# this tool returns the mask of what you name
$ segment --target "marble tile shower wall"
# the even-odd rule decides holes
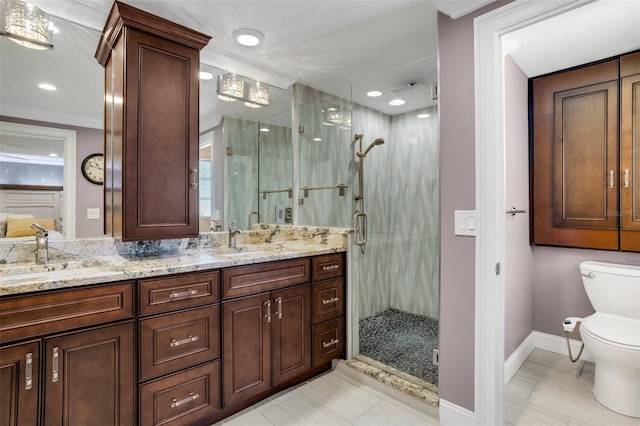
[[[291,133],[291,127],[268,125],[269,132],[261,132],[259,136],[259,190],[280,190],[292,187],[292,164],[293,152]],[[291,207],[294,199],[290,199],[287,192],[268,194],[265,199],[260,193],[259,199],[260,223],[285,223],[276,219],[276,206]],[[255,223],[258,218],[254,218]]]
[[[343,182],[350,185],[345,197],[338,197],[334,191],[317,191],[306,198],[299,211],[299,225],[353,227],[353,212],[360,206],[353,200],[358,190],[358,165],[355,154],[357,147],[353,140],[353,134],[364,133],[363,145],[365,149],[376,137],[383,137],[386,142],[370,151],[364,162],[364,186],[365,206],[368,217],[368,239],[363,256],[358,247],[353,246],[352,278],[358,291],[359,318],[364,318],[391,307],[416,314],[439,318],[439,249],[438,114],[436,106],[429,109],[430,117],[426,119],[417,119],[415,112],[392,117],[358,105],[352,105],[351,118],[352,128],[321,125],[322,109],[331,104],[349,108],[351,104],[312,89],[299,85],[294,91],[299,110],[300,124],[305,125],[305,132],[299,136],[300,186],[309,185],[304,179],[309,179],[314,184]],[[319,132],[322,141],[313,141],[315,131]]]
[[[350,227],[353,208],[354,185],[357,167],[351,147],[353,135],[348,123],[351,119],[350,105],[348,101],[329,95],[321,91],[300,85],[294,85],[294,91],[297,107],[298,125],[304,127],[304,131],[298,134],[299,172],[298,177],[300,192],[294,196],[303,201],[298,207],[298,223],[304,225]],[[302,188],[306,186],[310,187],[343,184],[348,185],[342,197],[337,189],[315,190],[309,191],[306,198]],[[327,120],[327,113],[329,108],[342,111],[344,123],[331,124]]]
[[[365,136],[365,147],[376,137],[385,137],[385,144],[374,148],[366,157],[364,165],[364,192],[368,217],[368,241],[363,256],[358,249],[354,250],[354,272],[359,285],[360,318],[364,318],[390,307],[416,314],[437,318],[439,313],[439,215],[438,124],[437,107],[427,110],[431,117],[419,120],[414,112],[391,117],[386,131],[383,115],[365,108],[355,107],[352,121]]]

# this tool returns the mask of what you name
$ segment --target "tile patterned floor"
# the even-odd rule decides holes
[[[438,382],[438,367],[431,362],[433,349],[437,347],[438,341],[438,321],[432,318],[389,308],[375,315],[360,320],[360,354],[437,386]]]
[[[411,397],[354,370],[340,363],[337,368],[326,374],[309,381],[291,390],[285,391],[227,419],[215,425],[244,426],[311,426],[354,425],[359,426],[412,425],[434,426],[440,424],[437,420],[437,409],[415,398]]]

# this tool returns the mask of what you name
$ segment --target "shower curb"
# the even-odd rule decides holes
[[[375,379],[378,381],[391,386],[396,389],[404,393],[420,400],[436,408],[439,406],[439,394],[433,390],[410,381],[402,377],[398,374],[394,374],[375,366],[376,362],[367,357],[358,355],[353,358],[343,361],[345,365],[359,372]],[[393,370],[390,366],[386,368]],[[417,381],[422,381],[416,378]],[[423,382],[427,385],[429,383]]]

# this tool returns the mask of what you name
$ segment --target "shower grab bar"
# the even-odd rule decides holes
[[[363,212],[357,211],[354,215],[354,225],[355,233],[354,244],[360,246],[364,246],[367,241],[367,215]]]
[[[291,188],[285,188],[287,189],[269,190],[263,190],[259,192],[262,193],[262,197],[265,201],[267,198],[267,194],[288,192],[288,198],[293,198],[293,189]]]
[[[304,199],[305,198],[309,197],[309,191],[317,190],[338,189],[339,191],[339,196],[345,196],[345,191],[349,186],[345,184],[339,183],[338,184],[318,186],[311,187],[307,186],[300,188],[303,192]]]
[[[253,227],[252,217],[255,215],[256,215],[258,219],[258,224],[260,221],[260,216],[259,212],[255,211],[253,211],[248,214],[248,227],[250,231]]]

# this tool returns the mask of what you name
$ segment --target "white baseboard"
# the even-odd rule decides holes
[[[442,426],[475,426],[475,413],[471,411],[440,398],[439,405],[439,421]]]
[[[531,352],[536,348],[564,355],[569,356],[566,342],[566,338],[537,331],[533,331],[505,361],[504,372],[505,384],[508,383],[525,361]],[[582,342],[572,339],[570,341],[572,354],[574,358],[580,350]],[[593,363],[593,359],[586,347],[579,359]]]
[[[505,361],[504,366],[504,384],[507,384],[523,364],[529,355],[536,347],[536,336],[534,331],[527,336],[527,337]]]

